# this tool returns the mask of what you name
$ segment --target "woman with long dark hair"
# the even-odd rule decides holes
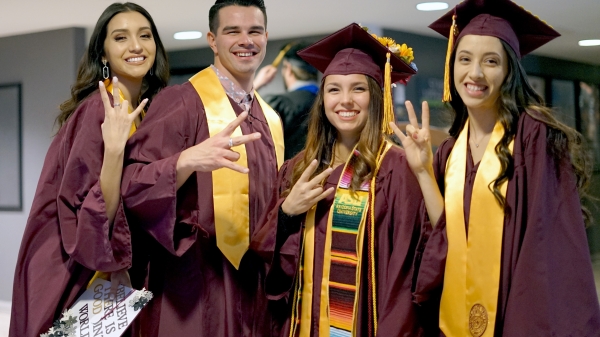
[[[407,136],[395,129],[405,148],[410,165],[421,186],[428,214],[435,227],[427,242],[416,285],[415,299],[425,307],[439,305],[439,326],[444,336],[598,336],[600,332],[600,311],[594,283],[584,224],[587,214],[580,201],[590,174],[590,163],[582,147],[581,135],[557,120],[528,82],[519,58],[558,36],[550,26],[509,0],[466,0],[429,27],[450,38],[445,101],[450,101],[453,117],[449,138],[441,144],[434,159],[431,152],[428,104],[423,103],[423,125],[419,127],[411,104],[407,103],[411,123],[407,128]],[[441,302],[435,303],[436,296],[441,292]]]
[[[51,328],[53,322],[84,290],[96,271],[110,273],[113,283],[129,284],[127,270],[131,265],[131,236],[120,201],[120,186],[125,143],[140,121],[141,113],[155,94],[168,83],[169,72],[166,54],[151,16],[145,9],[133,3],[113,3],[102,13],[92,34],[88,48],[79,66],[77,79],[71,90],[71,97],[61,105],[57,123],[60,128],[48,150],[25,230],[17,262],[13,289],[10,337],[37,336]],[[105,112],[103,101],[115,107]]]
[[[300,51],[298,55],[324,73],[321,87],[309,116],[307,142],[303,151],[281,166],[278,183],[280,194],[271,212],[250,246],[270,264],[266,279],[266,290],[272,300],[286,297],[293,307],[283,336],[418,336],[421,329],[411,297],[411,288],[418,241],[421,233],[421,221],[419,209],[422,199],[418,184],[408,165],[403,150],[390,142],[388,122],[394,120],[391,103],[391,83],[405,81],[416,72],[411,66],[412,50],[389,39],[373,37],[357,24],[353,24]]]

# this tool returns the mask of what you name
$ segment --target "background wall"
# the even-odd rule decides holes
[[[0,301],[10,301],[12,294],[12,288],[14,269],[22,235],[29,212],[45,155],[54,134],[54,120],[58,114],[58,105],[68,98],[70,87],[76,77],[76,68],[85,46],[85,29],[71,28],[31,34],[0,38],[0,85],[7,83],[21,83],[22,111],[22,147],[23,211],[0,212],[0,231],[1,235],[0,254]]]

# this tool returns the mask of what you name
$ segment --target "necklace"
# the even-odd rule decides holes
[[[489,135],[485,134],[483,134],[485,135],[478,140],[480,141],[475,141],[476,135],[475,137],[474,131],[473,133],[471,129],[470,132],[472,133],[472,137],[470,137],[469,141],[472,142],[473,146],[474,144],[476,148],[479,148],[480,143]]]

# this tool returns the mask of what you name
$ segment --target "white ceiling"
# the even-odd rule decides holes
[[[330,33],[352,22],[356,22],[372,26],[376,24],[382,27],[431,36],[440,36],[426,27],[432,22],[447,11],[427,12],[417,11],[415,7],[419,0],[265,0],[267,8],[269,39],[276,39],[318,34]],[[600,39],[600,0],[519,0],[518,3],[552,25],[562,36],[539,49],[536,54],[591,64],[600,65],[600,46],[592,47],[579,47],[577,43],[582,39]],[[88,28],[88,35],[101,13],[113,0],[0,0],[0,37],[75,26]],[[205,39],[186,41],[175,41],[172,35],[179,30],[199,30],[205,33],[208,27],[208,11],[214,0],[137,0],[136,2],[146,8],[153,17],[166,48],[170,50],[187,49],[206,45]],[[451,7],[457,4],[460,0],[448,0]]]

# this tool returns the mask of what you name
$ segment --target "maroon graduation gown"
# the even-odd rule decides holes
[[[148,287],[154,294],[154,298],[143,311],[140,318],[143,336],[219,337],[232,336],[271,336],[274,320],[261,285],[264,277],[264,265],[258,257],[250,252],[245,255],[237,271],[216,246],[211,173],[195,172],[178,191],[176,185],[176,163],[182,151],[207,139],[209,135],[203,104],[193,86],[189,82],[182,85],[169,87],[156,96],[140,128],[130,139],[127,153],[128,163],[124,171],[122,191],[131,227],[140,227],[150,238],[144,245],[150,257]],[[259,218],[266,210],[268,200],[275,191],[277,165],[273,141],[260,106],[255,98],[252,104],[249,117],[240,125],[244,134],[259,132],[263,135],[259,140],[246,144],[249,172],[250,234],[255,228]],[[243,111],[234,101],[230,101],[237,115]]]
[[[85,289],[95,270],[110,272],[129,267],[131,263],[131,252],[130,235],[122,207],[117,211],[114,227],[109,224],[105,211],[105,203],[100,189],[99,178],[104,152],[101,128],[105,114],[100,94],[96,92],[82,102],[54,138],[47,153],[22,240],[14,276],[10,332],[10,337],[37,337],[48,330],[59,316]]]
[[[591,262],[574,174],[570,163],[567,159],[557,164],[548,152],[546,125],[523,113],[519,121],[514,146],[514,174],[509,180],[506,199],[511,211],[505,218],[502,245],[500,282],[495,336],[600,336],[600,311],[594,283]],[[442,287],[447,245],[444,216],[443,215],[427,242],[419,272],[414,299],[430,309],[439,305],[439,295]],[[456,139],[449,138],[437,150],[434,166],[439,185],[443,190],[445,165]],[[477,167],[469,154],[467,164],[464,201],[465,209],[465,219],[468,219],[472,191]]]
[[[409,167],[403,150],[393,145],[386,155],[376,178],[375,200],[377,293],[378,327],[378,336],[418,336],[422,334],[411,292],[417,246],[421,232],[421,223],[425,228],[431,225],[422,221],[420,209],[422,196],[419,185]],[[304,215],[288,218],[279,226],[286,226],[291,235],[277,234],[279,209],[285,198],[279,198],[270,212],[265,218],[264,225],[254,237],[251,248],[259,253],[265,260],[270,262],[266,282],[266,290],[270,299],[277,300],[284,298],[291,302],[291,290],[298,268],[301,238],[300,228],[305,219]],[[322,276],[325,244],[325,236],[330,208],[333,202],[334,193],[318,203],[315,218],[316,233],[315,238],[315,266],[314,289],[320,289]],[[358,336],[367,336],[367,254],[363,254],[362,259],[363,264],[361,286],[359,290]],[[284,163],[280,171],[278,181],[280,193],[289,188],[294,165],[304,153],[301,153],[293,159]],[[318,336],[318,324],[320,296],[317,290],[313,295],[313,319],[311,336]],[[332,173],[324,184],[324,188],[336,187],[344,166],[340,165]],[[288,318],[282,336],[288,336],[292,303],[287,309]],[[367,247],[365,239],[364,253]]]

